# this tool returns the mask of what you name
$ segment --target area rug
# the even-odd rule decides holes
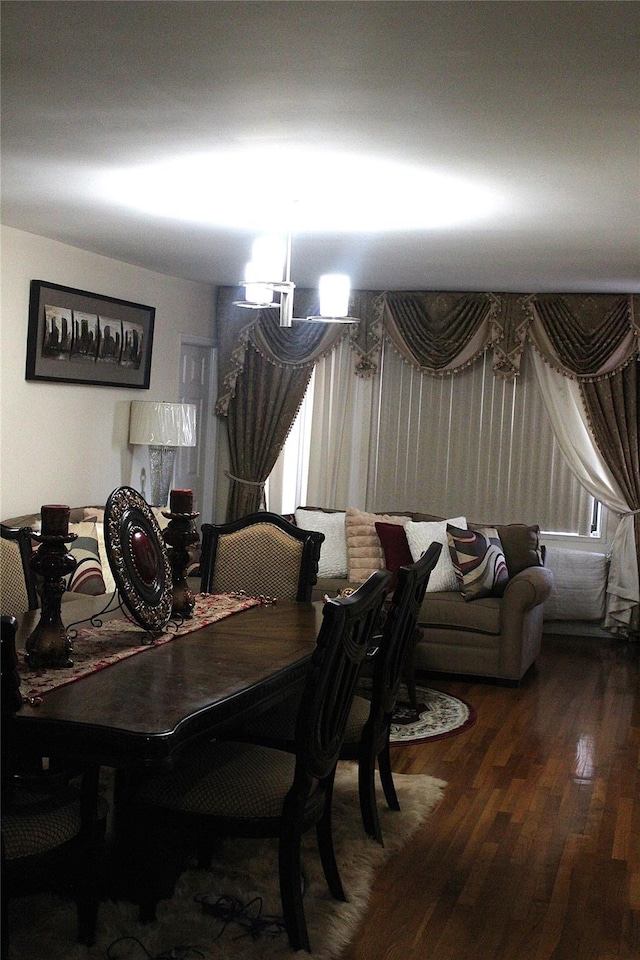
[[[449,694],[427,687],[416,685],[416,697],[418,704],[418,714],[411,708],[406,688],[403,683],[392,721],[390,739],[393,744],[413,743],[424,740],[435,740],[453,736],[467,730],[476,722],[476,711],[466,702]]]
[[[355,934],[366,910],[373,878],[385,860],[401,848],[439,803],[446,783],[428,776],[393,775],[402,811],[390,811],[381,795],[378,802],[385,847],[363,836],[357,794],[357,766],[341,762],[338,770],[334,799],[334,827],[336,854],[348,903],[334,901],[327,890],[317,852],[314,830],[304,837],[303,860],[306,915],[313,954],[292,953],[277,918],[281,911],[278,884],[277,849],[273,841],[226,841],[216,856],[213,871],[187,870],[178,881],[173,899],[159,904],[157,921],[149,925],[138,924],[136,907],[127,903],[103,903],[99,911],[97,944],[89,949],[74,942],[76,917],[74,905],[46,895],[20,899],[10,903],[11,960],[158,960],[168,958],[187,960],[289,960],[293,956],[315,960],[336,960]],[[276,917],[261,925],[263,933],[254,938],[248,924],[232,920],[227,924],[210,913],[204,913],[202,904],[212,905],[227,894],[246,906],[248,919]]]

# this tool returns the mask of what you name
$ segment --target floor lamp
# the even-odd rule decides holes
[[[196,445],[196,404],[153,401],[132,401],[130,412],[129,443],[149,446],[151,491],[150,502],[152,506],[166,506],[169,498],[169,492],[173,475],[176,451],[178,447],[192,447]]]

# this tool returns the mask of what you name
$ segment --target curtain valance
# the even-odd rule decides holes
[[[632,295],[574,294],[536,294],[526,299],[531,320],[527,336],[545,361],[565,376],[585,382],[598,380],[611,376],[621,370],[637,355],[640,336],[640,316],[636,313],[640,299]]]
[[[494,375],[510,379],[518,375],[521,356],[528,341],[549,364],[564,375],[586,383],[614,375],[638,355],[640,336],[640,297],[628,294],[554,294],[462,293],[418,291],[353,291],[349,310],[361,320],[354,326],[294,323],[291,328],[279,328],[277,310],[248,312],[232,304],[241,295],[238,287],[219,288],[217,313],[221,340],[227,339],[227,348],[221,355],[222,373],[216,412],[225,417],[244,363],[245,352],[249,343],[270,364],[308,371],[347,335],[356,358],[354,374],[367,378],[377,371],[382,340],[386,338],[405,361],[431,376],[451,375],[472,363],[488,348],[492,349]],[[297,314],[305,316],[318,312],[317,291],[300,289],[295,292]]]
[[[482,354],[488,345],[501,338],[500,330],[493,322],[498,306],[496,299],[490,294],[470,294],[415,292],[386,292],[380,299],[380,325],[383,335],[387,337],[401,356],[422,372],[434,375],[444,375],[466,367]]]

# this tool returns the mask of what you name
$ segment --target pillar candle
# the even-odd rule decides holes
[[[41,534],[44,536],[68,536],[68,530],[70,511],[69,505],[50,504],[52,505],[41,505]]]
[[[175,489],[170,491],[170,512],[177,514],[189,514],[193,512],[193,491],[186,489]]]

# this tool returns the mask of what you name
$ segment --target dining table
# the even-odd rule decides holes
[[[105,633],[124,644],[134,644],[113,662],[99,656],[83,675],[75,676],[73,668],[61,667],[43,677],[43,671],[29,671],[25,664],[24,644],[39,619],[39,609],[24,614],[20,621],[16,647],[20,663],[21,689],[25,701],[16,716],[15,735],[23,747],[38,754],[141,772],[170,767],[199,741],[219,736],[293,693],[303,683],[321,624],[323,603],[290,601],[263,602],[256,599],[249,605],[206,625],[183,623],[180,630],[170,623],[162,636],[149,637],[132,623],[122,608],[104,614],[105,599],[101,597],[61,604],[64,626],[73,621],[78,634],[73,644],[72,658],[81,652],[82,643],[101,649]]]

